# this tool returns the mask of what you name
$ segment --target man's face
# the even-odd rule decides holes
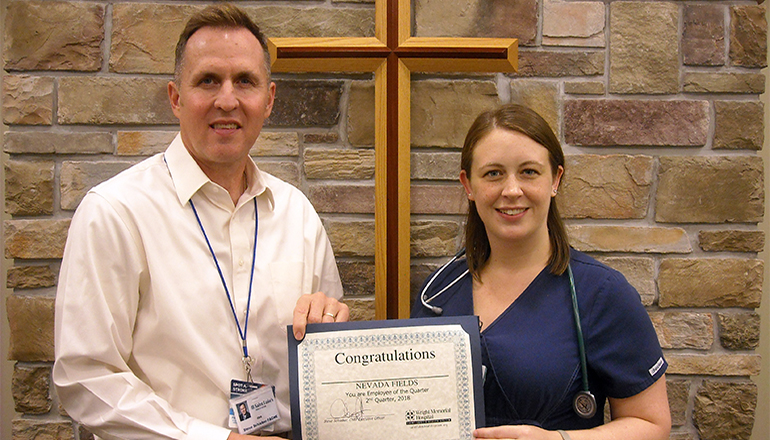
[[[245,28],[224,28],[204,27],[195,32],[188,40],[184,53],[179,84],[170,81],[168,88],[172,109],[180,122],[181,136],[185,146],[204,172],[208,175],[237,171],[246,162],[248,155],[273,107],[275,84],[269,81],[264,63],[264,53],[256,37]]]

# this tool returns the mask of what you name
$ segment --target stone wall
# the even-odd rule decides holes
[[[413,295],[427,274],[458,248],[466,201],[457,180],[459,151],[465,131],[478,111],[501,102],[521,102],[535,108],[553,125],[568,154],[566,177],[558,198],[575,247],[621,270],[637,288],[657,330],[670,365],[668,383],[673,422],[672,439],[749,439],[754,421],[758,387],[749,379],[760,371],[757,349],[764,267],[757,255],[765,246],[765,234],[756,227],[764,216],[764,165],[758,154],[764,143],[764,104],[767,28],[764,4],[748,1],[691,2],[681,1],[415,0],[415,36],[461,36],[514,37],[520,39],[520,72],[514,75],[412,75],[412,273]],[[14,260],[7,270],[7,286],[13,292],[5,298],[10,332],[8,357],[16,362],[11,386],[17,416],[12,425],[13,438],[90,438],[90,434],[66,418],[51,387],[50,373],[53,356],[53,307],[57,275],[70,217],[88,188],[165,147],[177,129],[166,96],[176,38],[188,14],[203,4],[192,0],[176,2],[5,0],[3,101],[5,193],[5,256]],[[323,218],[333,244],[355,320],[373,318],[374,222],[373,80],[371,75],[299,75],[277,74],[277,106],[253,152],[260,167],[296,185],[308,195]],[[374,28],[373,0],[279,1],[241,3],[271,36],[373,36]]]

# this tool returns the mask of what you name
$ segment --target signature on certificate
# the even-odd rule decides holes
[[[344,399],[337,399],[332,402],[329,412],[330,412],[330,417],[336,420],[342,419],[351,420],[360,420],[364,417],[364,413],[369,409],[365,409],[363,401],[360,397],[357,397],[351,401],[346,402]]]

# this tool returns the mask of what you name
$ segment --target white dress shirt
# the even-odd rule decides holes
[[[228,191],[206,178],[177,135],[165,153],[151,157],[92,189],[84,198],[72,219],[60,274],[56,302],[54,382],[61,401],[68,414],[102,438],[149,439],[226,439],[231,431],[227,428],[230,379],[245,380],[242,346],[231,307],[213,259],[189,202],[193,201],[224,276],[242,328],[247,307],[255,224],[254,197],[258,206],[258,235],[247,337],[249,353],[255,360],[252,372],[254,381],[275,386],[280,417],[274,432],[290,431],[287,325],[291,324],[295,304],[300,295],[320,291],[339,300],[342,288],[332,250],[321,221],[305,196],[296,188],[265,173],[250,161],[247,171],[248,188],[234,207]]]

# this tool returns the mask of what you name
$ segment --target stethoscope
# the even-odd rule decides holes
[[[573,273],[572,274],[571,265],[568,265],[567,272],[569,278],[573,312],[577,337],[582,379],[583,390],[578,392],[573,399],[573,408],[577,415],[583,418],[588,419],[592,418],[596,413],[597,408],[596,399],[589,389],[587,374],[587,366],[585,346],[579,312]],[[428,290],[437,277],[450,265],[465,254],[465,248],[463,248],[446,263],[439,268],[430,278],[420,293],[420,300],[423,306],[429,309],[435,314],[439,316],[443,314],[443,309],[430,303],[457,283],[469,273],[467,269],[452,281],[429,298],[425,298]]]

